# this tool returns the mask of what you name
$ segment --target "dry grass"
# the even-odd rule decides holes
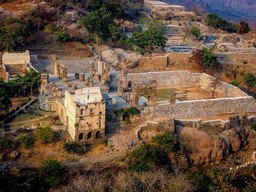
[[[193,186],[191,181],[186,174],[180,173],[169,174],[166,170],[161,169],[161,170],[139,173],[129,173],[121,171],[117,173],[113,173],[109,171],[84,175],[77,174],[75,177],[71,178],[67,185],[59,187],[59,188],[51,191],[60,192],[102,192],[106,191],[121,192],[137,192],[143,191],[147,192],[156,191],[162,191],[177,192],[181,191],[184,192],[193,190]]]

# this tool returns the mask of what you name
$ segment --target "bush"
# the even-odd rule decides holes
[[[127,114],[132,115],[140,114],[140,110],[138,108],[134,107],[129,107],[131,108],[128,108],[124,110]]]
[[[206,48],[203,48],[202,59],[202,63],[205,69],[210,69],[212,70],[217,69],[217,58],[211,50]]]
[[[32,147],[34,145],[35,139],[34,137],[25,133],[24,134],[20,134],[19,136],[15,138],[16,141],[21,147],[28,148]]]
[[[231,81],[231,83],[232,85],[237,87],[238,85],[239,87],[239,82],[235,79]]]
[[[254,87],[256,84],[256,78],[253,74],[249,73],[244,76],[244,80],[247,86],[250,87]]]
[[[155,169],[164,164],[169,163],[169,160],[167,154],[159,148],[155,146],[145,145],[141,145],[137,147],[129,154],[129,170],[135,172],[148,171],[151,169]]]
[[[57,139],[56,133],[55,131],[50,128],[52,127],[47,126],[49,127],[42,127],[38,129],[36,134],[36,138],[42,142],[43,143],[51,143],[56,141]]]
[[[193,182],[194,183],[197,190],[198,191],[209,191],[209,187],[212,182],[210,178],[203,174],[199,174],[197,173],[192,176]]]
[[[52,187],[53,186],[58,186],[61,182],[61,176],[63,169],[61,163],[59,161],[51,159],[44,161],[42,165],[41,171],[41,175],[42,175],[45,181],[48,185]]]
[[[172,132],[168,131],[166,132],[162,135],[154,137],[152,138],[154,139],[152,139],[154,143],[158,145],[159,149],[160,148],[167,153],[173,152],[174,150],[176,140]]]
[[[59,32],[55,35],[57,36],[55,37],[57,41],[64,42],[66,42],[70,40],[70,38],[68,34],[66,32],[62,31],[63,32]]]
[[[80,155],[83,154],[88,151],[89,147],[89,144],[85,142],[80,144],[80,143],[73,141],[74,142],[69,142],[64,144],[64,150],[69,153],[75,153]]]

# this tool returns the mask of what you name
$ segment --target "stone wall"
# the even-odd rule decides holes
[[[200,78],[200,74],[198,73],[191,73],[188,71],[183,70],[185,71],[165,71],[157,72],[139,73],[135,73],[127,74],[125,78],[125,86],[127,86],[129,81],[136,84],[143,84],[152,80],[157,82],[157,87],[179,87],[198,86],[199,84]]]
[[[220,54],[216,54],[219,62],[220,62],[222,67],[224,71],[229,72],[230,72],[231,69],[238,69],[242,71],[245,71],[256,74],[256,54],[254,53],[218,53]]]
[[[225,97],[236,97],[247,96],[247,94],[239,89],[239,88],[227,83],[220,81],[217,84],[217,86],[216,91],[220,93]],[[203,72],[200,76],[200,84],[201,88],[208,90],[211,90],[212,84],[215,78],[211,76],[204,73]]]
[[[169,54],[165,54],[161,55],[159,54],[148,56],[144,56],[140,58],[138,66],[134,69],[129,69],[128,72],[134,72],[141,71],[145,72],[156,71],[171,70],[186,69],[193,70],[195,67],[195,63],[192,62],[190,58],[192,57],[192,54],[188,53],[167,53]]]
[[[231,116],[252,113],[256,113],[256,103],[253,98],[248,96],[249,97],[229,98],[203,100],[181,101],[177,101],[174,105],[167,104],[169,105],[157,105],[154,112],[154,117],[172,117],[176,119],[202,119],[212,117],[210,118],[215,118],[221,115],[233,115]]]

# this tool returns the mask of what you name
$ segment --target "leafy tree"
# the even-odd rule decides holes
[[[241,21],[240,24],[239,33],[244,34],[249,32],[250,30],[249,24],[243,21]]]
[[[15,138],[16,142],[18,142],[21,146],[25,148],[29,148],[33,146],[35,141],[35,138],[33,136],[23,133],[25,134],[22,134]]]
[[[206,17],[206,21],[207,25],[215,28],[221,28],[226,27],[224,26],[228,23],[220,17],[218,16],[220,15],[214,14],[208,14]]]
[[[129,155],[129,170],[135,172],[148,171],[151,169],[155,169],[159,167],[159,166],[167,163],[168,162],[168,157],[166,153],[157,147],[148,145],[139,145],[141,146],[137,146]]]
[[[44,161],[42,165],[41,172],[41,176],[43,180],[44,178],[45,183],[52,187],[55,186],[57,186],[61,184],[61,175],[63,171],[63,168],[60,162],[56,160],[50,159],[45,161]]]
[[[202,63],[205,69],[209,69],[213,70],[217,68],[217,58],[211,50],[207,48],[203,48],[202,53]]]
[[[176,140],[172,132],[168,131],[169,132],[166,132],[162,135],[154,137],[152,138],[154,139],[152,139],[154,143],[158,145],[158,147],[162,149],[164,152],[169,153],[174,151],[174,147],[175,147]]]
[[[43,143],[51,143],[56,141],[57,139],[56,133],[55,131],[51,129],[52,128],[48,126],[46,127],[42,127],[38,129],[36,135],[37,139],[41,141]]]
[[[249,73],[248,73],[244,76],[244,80],[247,86],[250,87],[254,87],[256,84],[256,78],[253,74]]]
[[[22,45],[23,45],[25,38],[25,37],[28,33],[27,34],[26,26],[19,21],[18,19],[10,18],[0,22],[0,51],[4,51],[5,50],[9,51],[14,50],[17,46]]]

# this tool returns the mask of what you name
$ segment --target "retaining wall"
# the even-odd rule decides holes
[[[182,101],[178,101],[173,105],[168,105],[156,106],[154,116],[159,116],[168,115],[173,117],[176,119],[198,119],[210,117],[214,117],[227,114],[232,115],[237,115],[249,113],[256,113],[256,105],[255,101],[253,97],[247,96],[248,97],[226,98],[214,99],[202,100]]]

